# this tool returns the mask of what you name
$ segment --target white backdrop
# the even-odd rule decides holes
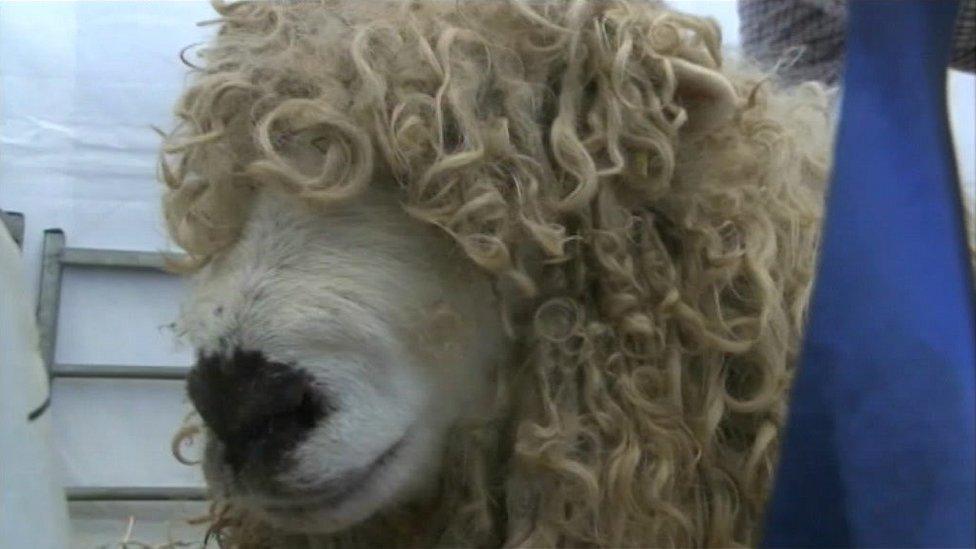
[[[154,160],[159,140],[149,126],[167,126],[173,102],[183,84],[186,71],[176,55],[182,47],[202,40],[208,32],[194,23],[214,16],[207,2],[1,2],[0,7],[0,207],[26,214],[24,255],[31,287],[36,288],[43,229],[63,228],[69,246],[158,251],[167,245],[157,212],[159,189],[154,179]],[[51,412],[65,485],[193,485],[201,482],[193,469],[179,465],[170,456],[169,441],[184,412],[181,382],[62,380],[54,382]],[[177,347],[164,326],[175,318],[180,285],[163,275],[69,268],[64,277],[57,357],[59,362],[148,365],[189,365],[191,353]],[[135,515],[134,538],[154,542],[166,540],[166,518],[198,510],[199,506],[134,504],[73,504],[70,509],[76,530],[74,545],[81,548],[122,540],[129,515]]]
[[[65,229],[68,246],[157,251],[168,248],[157,210],[159,188],[153,177],[158,139],[149,126],[168,127],[171,107],[188,74],[177,55],[181,48],[206,39],[213,28],[194,25],[214,16],[207,2],[15,2],[0,2],[0,207],[27,215],[24,252],[30,286],[36,290],[42,232],[49,227]],[[181,383],[152,381],[60,381],[54,384],[52,414],[65,485],[189,485],[201,482],[196,473],[171,459],[168,442],[184,411]],[[162,366],[191,364],[191,352],[178,347],[165,326],[175,318],[180,284],[164,275],[121,273],[88,269],[69,269],[64,279],[57,358],[60,362]],[[136,516],[135,538],[159,542],[166,534],[161,522],[176,510],[184,513],[198,510],[197,506],[129,504],[71,505],[79,548],[120,541],[130,515]],[[961,172],[971,194],[975,177],[974,78],[956,73],[951,76],[950,94]],[[672,2],[685,10],[718,17],[730,45],[739,42],[734,0],[686,1]]]

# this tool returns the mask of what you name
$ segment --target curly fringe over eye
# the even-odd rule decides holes
[[[344,200],[373,185],[395,186],[407,211],[418,220],[443,228],[472,261],[495,276],[522,359],[502,373],[497,419],[480,426],[459,426],[450,446],[439,499],[372,519],[348,532],[313,539],[286,535],[222,505],[213,527],[237,545],[322,544],[517,546],[721,546],[754,544],[771,475],[811,279],[829,136],[828,95],[814,85],[784,91],[744,64],[732,66],[720,58],[720,35],[714,22],[673,12],[658,3],[632,1],[336,2],[217,2],[220,30],[177,109],[180,126],[166,138],[161,164],[165,217],[171,235],[201,266],[235,242],[256,191],[271,187],[321,205]],[[681,79],[689,70],[711,74],[734,91],[730,116],[718,117]]]

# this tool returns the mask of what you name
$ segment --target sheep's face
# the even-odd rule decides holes
[[[200,272],[181,319],[181,328],[198,351],[199,361],[188,378],[188,394],[208,428],[203,470],[213,492],[261,514],[278,527],[294,531],[325,532],[340,530],[435,488],[445,437],[453,424],[485,417],[491,410],[495,369],[509,353],[491,287],[442,233],[406,216],[395,199],[373,193],[356,202],[313,212],[297,201],[276,193],[258,196],[239,242]]]

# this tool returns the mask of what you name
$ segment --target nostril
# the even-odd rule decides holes
[[[313,388],[306,388],[298,399],[293,400],[289,406],[275,407],[276,411],[270,412],[266,415],[254,417],[248,430],[252,433],[254,438],[265,437],[287,431],[299,430],[303,431],[313,428],[324,416],[326,411],[321,398]]]
[[[245,460],[258,458],[266,464],[279,459],[287,451],[294,447],[330,410],[324,395],[307,372],[288,365],[269,361],[260,353],[237,350],[230,359],[218,357],[201,357],[197,365],[188,376],[187,387],[188,396],[213,434],[224,444],[228,461],[238,469]]]
[[[323,416],[325,411],[320,398],[311,389],[307,389],[303,394],[302,398],[299,404],[293,412],[294,419],[298,426],[307,429],[313,428],[317,421]]]

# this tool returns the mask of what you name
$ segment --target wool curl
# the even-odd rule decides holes
[[[232,546],[715,546],[754,545],[771,479],[813,273],[823,184],[828,166],[830,94],[814,84],[784,90],[747,64],[722,61],[718,26],[711,20],[680,14],[658,3],[633,1],[351,2],[336,1],[215,3],[220,29],[177,107],[178,127],[166,137],[159,171],[166,186],[163,211],[170,235],[198,268],[236,243],[255,193],[270,189],[299,196],[314,206],[340,203],[374,185],[394,188],[410,216],[440,229],[494,281],[520,358],[498,372],[498,410],[482,425],[458,425],[450,439],[438,497],[383,513],[346,532],[321,537],[281,533],[228,502],[215,502],[212,531]],[[739,98],[729,119],[707,121],[707,133],[687,132],[698,106],[682,94],[675,68],[680,62],[720,73]]]

